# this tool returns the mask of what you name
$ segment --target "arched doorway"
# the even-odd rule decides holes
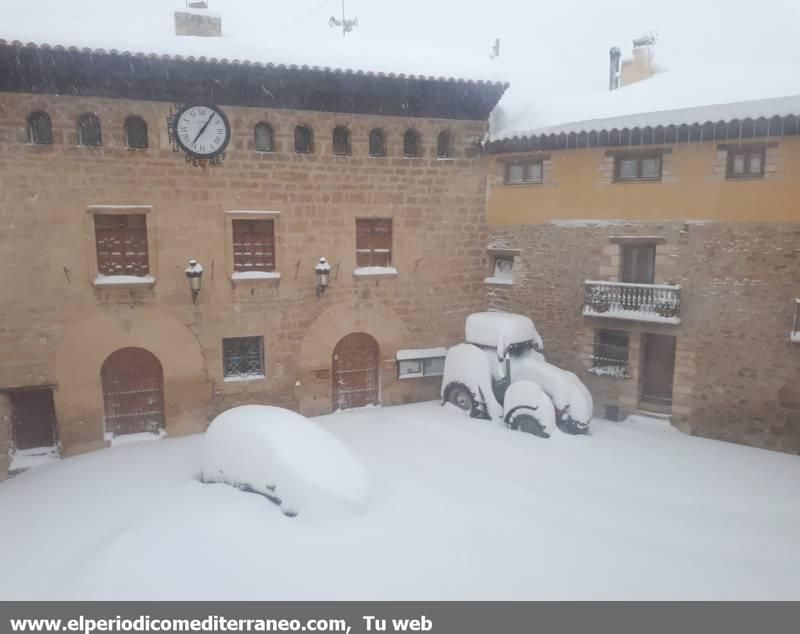
[[[333,393],[333,409],[347,409],[379,404],[379,347],[375,339],[367,333],[350,333],[342,338],[334,348],[332,365]]]
[[[153,354],[143,348],[127,347],[113,352],[103,363],[101,371],[105,417],[105,432],[117,435],[146,432],[155,432],[164,427],[163,373],[161,363]]]

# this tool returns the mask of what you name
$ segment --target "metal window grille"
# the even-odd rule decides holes
[[[275,251],[274,220],[258,219],[260,220],[232,220],[232,227],[234,272],[244,272],[253,271],[270,272],[275,270]]]
[[[98,117],[93,114],[85,114],[80,117],[78,125],[78,141],[80,145],[94,147],[102,145],[102,136],[101,125]]]
[[[415,130],[411,129],[405,132],[404,139],[404,156],[409,157],[415,157],[419,156],[419,135]]]
[[[32,113],[29,118],[29,139],[32,144],[52,144],[53,140],[51,120],[48,114],[40,111]]]
[[[373,129],[369,135],[369,155],[375,157],[381,157],[386,156],[386,146],[385,135],[383,131],[379,129]]]
[[[392,233],[392,219],[356,219],[356,258],[358,267],[381,266],[387,267],[391,265]]]
[[[149,275],[149,260],[146,218],[144,214],[98,214],[94,216],[97,260],[98,272],[102,275],[112,276],[121,275],[144,276]]]
[[[255,140],[255,150],[259,152],[270,152],[274,151],[273,144],[273,130],[267,123],[260,123],[255,126],[254,132]]]
[[[313,153],[313,135],[311,130],[308,126],[300,125],[295,128],[295,151],[298,153]]]
[[[439,133],[437,140],[437,156],[440,158],[452,158],[452,150],[451,137],[449,132],[445,130]]]
[[[333,129],[333,154],[345,156],[351,154],[350,132],[345,126],[339,126]]]
[[[253,337],[223,338],[223,366],[225,378],[243,378],[265,375],[264,366],[264,360],[263,337],[257,336]]]
[[[629,374],[629,333],[624,331],[598,329],[595,335],[594,350],[592,358],[592,369],[595,374],[607,375],[617,378],[627,378]]]
[[[147,125],[143,118],[136,116],[131,116],[126,119],[125,124],[126,143],[127,147],[141,149],[148,147],[148,134]]]

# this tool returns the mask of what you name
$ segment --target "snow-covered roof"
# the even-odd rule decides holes
[[[565,133],[677,125],[724,121],[737,119],[800,115],[800,76],[795,69],[787,66],[758,67],[738,66],[734,67],[697,67],[660,71],[650,78],[615,90],[590,94],[551,92],[538,83],[515,82],[500,101],[493,114],[490,141]]]
[[[10,45],[83,51],[95,54],[112,54],[228,64],[247,65],[365,75],[483,84],[507,84],[501,65],[480,58],[472,58],[439,50],[400,46],[385,42],[371,42],[366,40],[317,42],[291,34],[273,33],[263,39],[253,40],[225,35],[223,18],[223,37],[177,36],[170,30],[173,26],[170,14],[146,31],[122,28],[112,30],[66,29],[57,22],[0,24],[0,45]]]

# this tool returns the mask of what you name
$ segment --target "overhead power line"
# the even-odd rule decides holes
[[[314,13],[330,2],[330,0],[324,0],[324,1],[307,12],[280,30],[282,32],[287,30],[293,26]]]

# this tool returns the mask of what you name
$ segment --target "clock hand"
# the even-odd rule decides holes
[[[192,143],[193,146],[208,126],[211,120],[212,120],[216,113],[212,113],[212,114],[200,130]]]

